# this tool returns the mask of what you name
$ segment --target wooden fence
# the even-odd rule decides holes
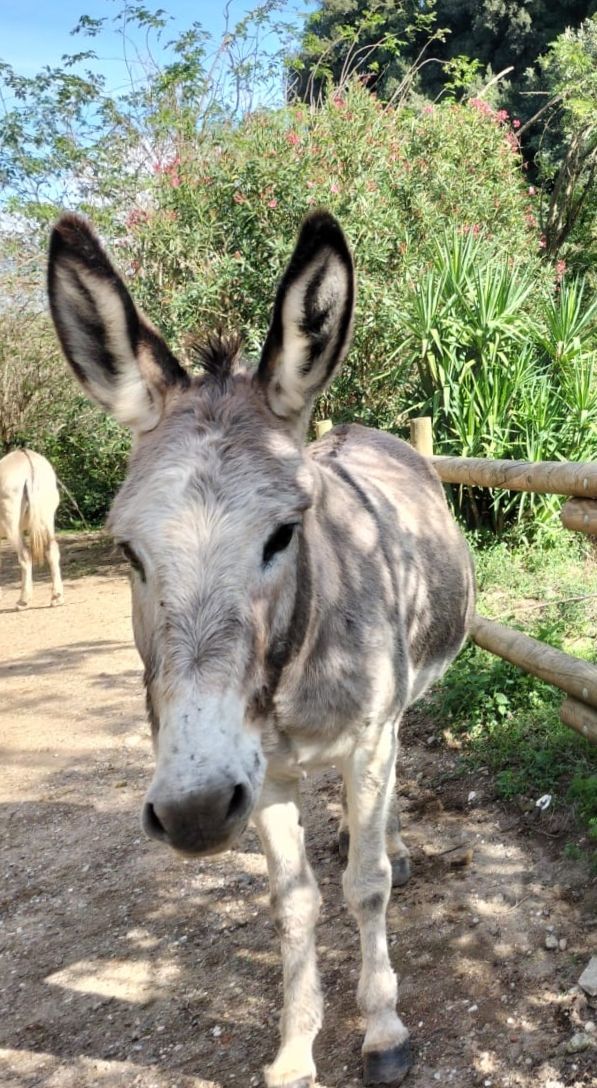
[[[431,459],[438,474],[444,483],[571,496],[561,509],[561,521],[565,528],[597,536],[597,463],[531,462],[434,456],[433,449],[431,419],[427,417],[411,419],[411,445]],[[597,666],[558,650],[507,626],[476,614],[470,636],[481,647],[562,690],[567,695],[560,712],[562,722],[580,733],[592,742],[597,744]]]

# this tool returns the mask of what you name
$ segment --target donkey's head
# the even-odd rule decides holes
[[[64,216],[53,230],[49,264],[49,295],[52,314],[65,355],[88,395],[134,432],[135,439],[126,479],[113,505],[108,525],[131,565],[134,635],[144,664],[148,711],[153,733],[157,765],[142,813],[147,833],[187,853],[206,854],[227,848],[241,833],[260,793],[265,764],[261,737],[282,671],[301,646],[307,621],[302,599],[307,570],[305,537],[315,482],[302,448],[313,400],[336,372],[349,346],[354,294],[352,260],[337,221],[323,211],[307,218],[276,296],[272,320],[256,373],[244,370],[231,341],[214,340],[203,352],[204,373],[191,378],[135,303],[87,224],[77,216]]]

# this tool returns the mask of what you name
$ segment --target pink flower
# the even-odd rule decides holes
[[[559,259],[556,263],[556,283],[560,284],[564,275],[566,271],[566,260]]]
[[[335,94],[332,99],[332,103],[338,108],[343,108],[345,105],[345,98],[339,94]]]
[[[135,207],[129,214],[126,219],[126,226],[130,229],[147,222],[149,218],[147,211]]]
[[[336,182],[332,182],[330,186],[330,189],[331,193],[337,194],[340,192],[340,188]]]
[[[178,173],[170,171],[169,174],[169,179],[171,187],[176,188],[180,186],[180,178]]]
[[[288,143],[293,146],[296,146],[300,144],[300,137],[296,132],[292,131],[287,134],[286,138]]]
[[[521,122],[519,119],[515,118],[512,121],[512,125],[514,129],[517,129],[521,127]]]
[[[539,240],[539,248],[543,249],[546,248],[547,242],[546,244],[546,239],[544,235],[542,235]]]
[[[238,204],[242,204],[246,202],[246,198],[240,191],[236,191],[233,195],[233,200]]]
[[[434,112],[434,106],[429,104],[424,106],[422,112],[426,115],[432,115]]]
[[[310,180],[307,180],[306,185],[307,188],[310,189],[314,188],[316,183]]]
[[[536,188],[533,185],[529,186],[528,191],[529,196],[535,196],[536,194]]]
[[[505,138],[506,142],[512,151],[516,152],[519,151],[519,146],[518,139],[514,133],[510,131],[505,133]]]
[[[278,202],[276,198],[273,198],[267,202],[267,206],[270,208],[274,209],[278,206]]]

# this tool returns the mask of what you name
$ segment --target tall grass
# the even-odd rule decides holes
[[[590,460],[597,457],[597,300],[587,300],[584,285],[577,279],[538,283],[531,267],[497,256],[491,257],[471,231],[465,235],[454,232],[440,239],[433,264],[407,300],[405,348],[416,376],[412,409],[433,417],[436,452],[452,455],[533,460]],[[491,493],[464,487],[454,491],[454,503],[469,526],[501,532],[510,525],[525,525],[531,517],[545,523],[552,521],[560,503],[551,496],[519,495],[497,490]]]

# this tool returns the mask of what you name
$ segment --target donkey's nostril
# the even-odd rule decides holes
[[[158,816],[152,803],[146,802],[143,808],[143,827],[146,833],[149,837],[163,841],[167,841],[168,837],[165,829]]]
[[[242,818],[247,812],[250,805],[250,797],[248,788],[245,784],[239,783],[234,788],[228,807],[226,814],[226,822]]]

